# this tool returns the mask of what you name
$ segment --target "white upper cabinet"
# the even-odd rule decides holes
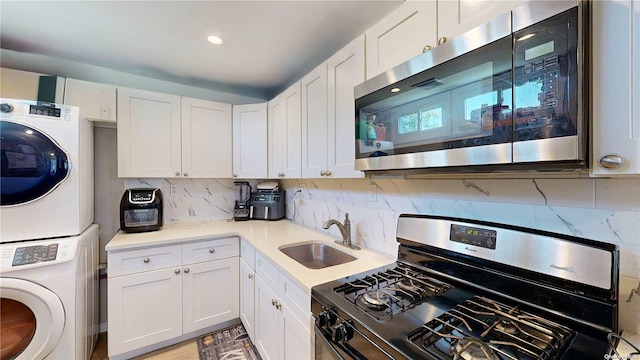
[[[406,61],[428,49],[436,46],[437,38],[437,6],[435,1],[407,1],[375,25],[366,31],[366,77],[369,79]]]
[[[268,106],[268,145],[269,149],[268,154],[269,159],[268,178],[301,178],[301,82],[298,81],[270,102]]]
[[[328,110],[327,99],[327,63],[323,62],[322,64],[308,74],[301,80],[302,92],[302,177],[309,178],[325,177],[327,169],[328,145],[328,121],[327,114]],[[353,96],[351,100],[353,103]]]
[[[328,176],[340,178],[362,178],[365,173],[354,170],[355,150],[355,110],[354,87],[365,81],[365,40],[364,35],[355,39],[348,45],[329,58],[327,62],[328,75],[327,79],[328,87],[328,135],[327,139],[328,157],[327,155]]]
[[[230,178],[232,174],[232,106],[229,104],[182,97],[182,129],[182,177],[208,178]]]
[[[233,105],[233,178],[267,178],[267,103],[258,103],[260,104]]]
[[[302,83],[302,176],[306,178],[331,177],[344,178],[356,178],[363,177],[364,173],[354,170],[355,148],[355,115],[354,86],[365,81],[364,34],[354,40],[304,77]]]
[[[593,48],[592,69],[592,129],[591,133],[592,143],[591,176],[619,176],[640,174],[640,55],[640,2],[636,0],[618,0],[614,1],[592,1],[592,18],[593,22],[592,43]]]
[[[125,88],[118,88],[118,127],[117,135],[118,157],[118,177],[153,177],[166,178],[179,177],[181,173],[181,139],[180,96]]]
[[[497,16],[507,12],[528,1],[525,0],[443,0],[437,2],[438,10],[437,29],[438,43],[439,45],[465,32],[483,24],[491,20]]]
[[[118,177],[161,178],[190,177],[200,178],[219,177],[231,177],[232,163],[232,132],[231,105],[210,101],[187,98],[183,98],[179,96],[127,88],[118,88],[118,124],[117,128],[118,152]]]
[[[108,127],[116,127],[116,86],[73,79],[67,79],[65,86],[65,104],[79,107],[81,116],[95,122],[96,124]]]

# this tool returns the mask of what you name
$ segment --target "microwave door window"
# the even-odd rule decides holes
[[[357,130],[357,157],[362,158],[438,150],[510,142],[512,137],[511,112],[512,107],[511,84],[511,37],[507,37],[467,54],[462,58],[456,58],[356,100],[357,114],[356,124]]]

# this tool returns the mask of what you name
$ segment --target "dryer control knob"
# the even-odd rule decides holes
[[[0,112],[5,113],[11,113],[14,109],[13,105],[12,105],[8,103],[3,103],[1,104],[0,105]]]

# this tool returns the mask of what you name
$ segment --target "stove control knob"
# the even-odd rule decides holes
[[[334,325],[337,319],[337,317],[334,313],[327,310],[321,312],[317,315],[316,322],[316,323],[320,328]]]
[[[343,322],[334,327],[333,336],[333,340],[337,343],[345,343],[352,338],[353,338],[353,329],[351,326],[347,325]]]

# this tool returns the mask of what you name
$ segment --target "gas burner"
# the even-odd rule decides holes
[[[380,290],[373,290],[366,292],[363,296],[364,305],[373,310],[382,310],[386,309],[389,305],[390,300],[388,294]]]
[[[505,333],[512,335],[519,334],[520,330],[516,323],[515,323],[511,320],[502,319],[497,322],[495,328],[498,330]]]
[[[471,360],[499,360],[499,358],[491,348],[484,342],[473,338],[465,337],[456,342],[451,349],[451,354],[454,360],[458,359]]]
[[[413,280],[407,278],[403,278],[395,284],[401,289],[408,292],[421,294],[425,292],[425,290],[418,286]]]

